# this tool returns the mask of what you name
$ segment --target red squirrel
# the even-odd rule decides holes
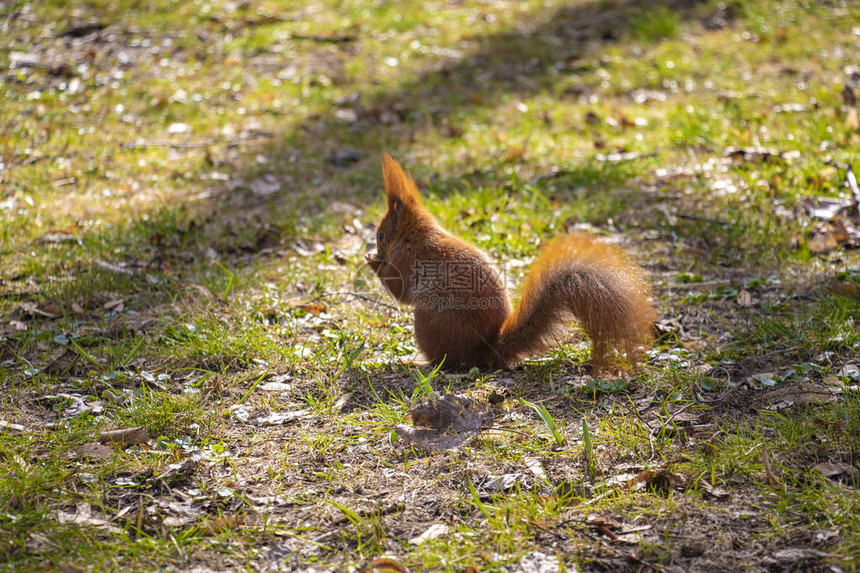
[[[442,228],[434,216],[424,207],[415,182],[387,152],[381,162],[388,207],[377,227],[377,253],[368,253],[367,261],[385,287],[398,301],[414,306],[415,336],[419,350],[434,365],[442,363],[444,369],[509,368],[523,358],[541,352],[553,343],[567,318],[577,318],[593,343],[592,365],[596,372],[625,361],[634,367],[652,337],[651,332],[657,316],[651,301],[651,288],[643,277],[644,271],[628,262],[621,250],[579,232],[557,237],[544,247],[527,276],[517,308],[513,308],[501,278],[486,253]]]

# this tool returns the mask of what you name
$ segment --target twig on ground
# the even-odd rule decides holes
[[[394,310],[398,308],[396,305],[389,304],[369,296],[347,291],[334,291],[330,292],[325,292],[307,301],[305,304],[309,304],[330,296],[349,296],[367,301]]]

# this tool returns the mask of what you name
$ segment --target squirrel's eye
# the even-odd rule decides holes
[[[378,232],[377,235],[377,243],[382,243],[384,239],[384,232]]]

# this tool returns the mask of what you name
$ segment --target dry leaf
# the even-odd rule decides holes
[[[841,462],[823,462],[815,466],[816,471],[829,478],[835,479],[846,478],[854,483],[856,487],[860,486],[860,469],[854,466]]]
[[[807,404],[819,404],[834,401],[842,391],[841,382],[833,376],[835,384],[817,384],[810,382],[802,382],[797,384],[777,387],[763,394],[758,400],[765,408],[773,410],[783,409],[796,404],[802,405]]]
[[[651,490],[657,493],[666,494],[671,489],[675,487],[684,488],[688,482],[687,477],[677,473],[669,471],[666,467],[654,470],[646,470],[639,473],[636,477],[636,482],[643,483]]]
[[[258,178],[251,182],[250,187],[253,194],[260,196],[268,196],[281,190],[281,184],[275,175],[271,174],[267,174]]]
[[[44,373],[58,376],[62,376],[66,374],[74,375],[75,369],[73,369],[80,357],[76,352],[70,349],[66,349],[61,355],[52,361],[44,368]]]
[[[857,109],[852,107],[847,110],[845,121],[845,126],[848,130],[852,131],[856,131],[860,130],[860,119],[858,119],[858,113]]]
[[[198,517],[191,515],[172,515],[165,518],[162,523],[166,526],[171,527],[182,527],[190,524],[196,521]]]
[[[167,471],[158,476],[156,480],[164,482],[169,482],[177,478],[184,478],[195,472],[199,464],[199,456],[192,456],[185,459],[181,462],[170,464]]]
[[[598,534],[603,535],[611,539],[615,540],[617,537],[613,530],[619,528],[620,524],[598,515],[591,515],[586,521],[587,526],[595,530]]]
[[[320,316],[322,313],[327,311],[327,307],[324,303],[318,302],[309,302],[311,303],[301,304],[295,307],[314,316]]]
[[[441,430],[450,429],[459,431],[480,430],[486,421],[492,421],[493,416],[486,406],[478,403],[467,396],[455,394],[434,394],[426,401],[416,406],[408,416],[416,426]]]
[[[17,357],[19,348],[17,340],[10,338],[4,338],[0,343],[0,361],[12,360]]]
[[[215,519],[211,519],[206,521],[199,526],[198,531],[205,535],[216,535],[225,531],[238,529],[244,522],[244,515],[233,515]]]
[[[294,410],[296,411],[287,412],[273,413],[267,416],[260,417],[256,420],[259,425],[265,426],[282,425],[286,423],[294,421],[307,416],[311,413],[309,410]]]
[[[434,395],[425,402],[415,407],[408,417],[416,427],[401,425],[395,427],[396,434],[410,445],[417,446],[429,452],[438,452],[453,449],[466,443],[478,435],[482,428],[492,422],[493,416],[489,408],[476,402],[465,396],[454,394]]]
[[[74,454],[81,457],[105,460],[111,459],[115,452],[110,448],[104,445],[93,442],[91,443],[86,443],[75,449]]]
[[[533,573],[557,573],[564,570],[558,558],[554,555],[550,555],[537,551],[533,551],[520,558],[514,569],[507,569],[513,571]]]
[[[526,457],[523,461],[528,469],[537,477],[541,480],[545,482],[549,482],[547,474],[540,461],[536,458]]]
[[[508,149],[504,156],[505,162],[514,162],[518,161],[523,160],[526,154],[527,150],[525,146],[513,146]]]
[[[815,233],[811,239],[807,242],[810,252],[817,254],[825,254],[833,250],[838,246],[838,242],[832,233]]]
[[[137,427],[106,430],[99,432],[99,442],[104,444],[111,443],[124,447],[148,442],[151,438],[144,426],[137,426]]]
[[[26,430],[25,426],[18,424],[8,422],[4,420],[0,420],[0,432],[10,431],[19,432],[25,432]]]
[[[335,402],[332,407],[332,411],[340,413],[344,408],[354,394],[354,392],[346,392],[340,396]]]
[[[104,518],[93,516],[91,508],[87,503],[78,503],[76,513],[69,513],[62,511],[57,511],[56,516],[57,521],[62,524],[72,524],[80,526],[87,526],[105,530],[117,535],[122,534],[123,530],[113,525]]]
[[[124,301],[121,299],[114,299],[107,302],[103,305],[103,309],[107,311],[117,312],[122,312],[124,309]]]
[[[701,480],[695,485],[710,496],[719,500],[726,500],[731,497],[731,493],[728,491],[719,487],[711,485],[710,483],[705,480]]]
[[[276,393],[290,393],[293,389],[293,385],[282,382],[273,381],[262,384],[257,388],[261,391]]]
[[[364,573],[409,573],[409,569],[404,566],[392,558],[386,557],[380,557],[373,560],[366,569],[363,570]]]
[[[449,530],[448,525],[437,523],[431,526],[421,534],[409,540],[409,543],[413,545],[418,545],[429,540],[435,539],[447,534]]]

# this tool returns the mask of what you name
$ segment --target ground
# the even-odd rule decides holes
[[[56,1],[0,0],[0,385],[0,567],[9,571],[438,570],[467,571],[855,571],[860,550],[860,256],[860,194],[852,168],[860,151],[860,9],[852,2],[569,0],[392,2]],[[637,371],[593,375],[588,338],[573,324],[554,350],[507,370],[450,374],[418,364],[410,311],[387,298],[363,261],[384,204],[379,161],[386,150],[414,175],[429,208],[446,228],[485,249],[498,263],[514,297],[542,243],[568,230],[586,231],[621,246],[648,273],[660,315],[653,348]],[[453,393],[472,424],[432,452],[414,442],[413,409],[451,399]]]

